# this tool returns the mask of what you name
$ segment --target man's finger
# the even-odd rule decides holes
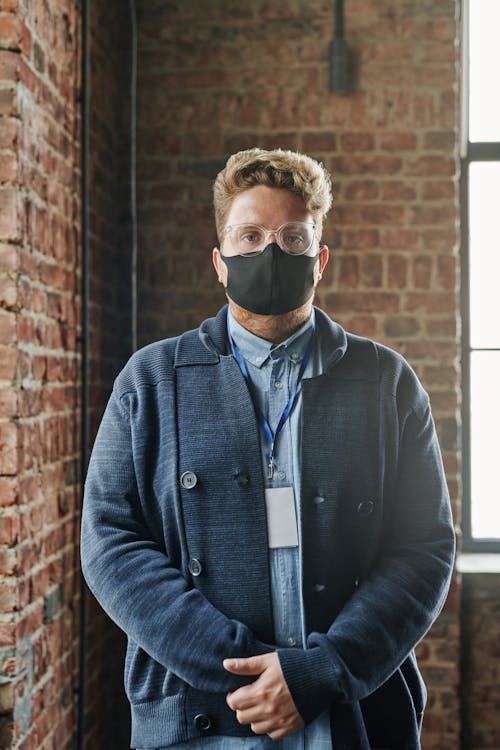
[[[258,703],[258,699],[255,695],[253,684],[238,689],[234,692],[227,694],[226,699],[227,705],[233,710],[250,708]]]
[[[229,659],[224,659],[223,664],[224,668],[231,673],[243,675],[260,675],[267,667],[265,661],[261,655],[247,658]]]

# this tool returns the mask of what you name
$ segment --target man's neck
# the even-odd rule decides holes
[[[310,300],[300,307],[290,312],[279,315],[263,315],[255,314],[237,305],[233,300],[229,300],[231,312],[236,321],[243,327],[255,335],[274,344],[278,344],[285,340],[290,336],[309,318],[312,308],[312,300]]]

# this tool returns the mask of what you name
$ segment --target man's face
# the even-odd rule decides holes
[[[248,189],[236,196],[231,205],[226,222],[226,226],[247,223],[260,225],[268,229],[276,229],[289,222],[303,222],[314,223],[314,219],[299,196],[286,189],[258,185]],[[227,287],[227,267],[220,256],[231,256],[236,254],[227,236],[222,235],[220,251],[217,247],[213,251],[213,262],[220,282]],[[328,248],[324,245],[320,246],[318,241],[315,237],[313,248],[319,254],[314,273],[316,286],[328,259]],[[267,239],[267,243],[278,242],[276,234],[270,234]]]

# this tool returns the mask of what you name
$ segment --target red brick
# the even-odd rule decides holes
[[[382,292],[360,292],[356,293],[348,292],[337,292],[326,295],[326,301],[329,308],[334,311],[346,312],[375,312],[394,313],[399,311],[400,305],[399,295]]]
[[[423,376],[426,383],[433,386],[446,386],[448,390],[452,390],[456,383],[457,375],[456,368],[451,366],[445,367],[442,365],[438,365],[432,366],[428,365],[424,367]]]
[[[456,163],[454,159],[443,156],[436,156],[422,155],[416,159],[408,161],[405,169],[405,173],[411,176],[446,176],[453,177],[456,173]]]
[[[411,151],[416,149],[417,143],[416,135],[412,133],[385,133],[380,138],[380,146],[383,150],[390,151]]]
[[[431,228],[425,227],[421,233],[423,247],[424,247],[426,251],[434,250],[451,252],[455,248],[458,239],[456,225],[450,226],[446,228]]]
[[[2,517],[2,524],[0,524],[0,544],[4,544],[10,546],[16,544],[18,540],[19,530],[19,517],[13,514],[9,515],[4,514]]]
[[[41,398],[41,393],[39,389],[29,388],[23,388],[19,394],[19,405],[18,403],[19,415],[22,417],[31,417],[36,416],[41,413],[42,409]]]
[[[10,115],[16,113],[16,105],[17,89],[13,85],[5,84],[5,82],[0,82],[0,115]]]
[[[13,51],[0,49],[0,80],[4,80],[15,81],[19,80],[19,55]]]
[[[457,300],[454,294],[445,292],[434,292],[424,293],[413,292],[406,295],[405,309],[411,311],[421,310],[430,313],[452,313],[456,311]]]
[[[27,351],[20,347],[18,348],[17,365],[17,369],[16,374],[18,379],[21,380],[30,376],[31,368],[31,359],[30,355]]]
[[[410,210],[411,214],[410,223],[426,225],[452,223],[456,218],[456,210],[455,206],[446,204],[447,205],[439,206],[424,205],[412,207]]]
[[[430,180],[422,183],[422,198],[425,200],[452,200],[455,198],[457,190],[456,184],[450,180]]]
[[[16,478],[2,476],[4,477],[0,477],[0,506],[6,506],[13,505],[17,499],[18,487]]]
[[[16,182],[18,171],[18,161],[17,154],[3,151],[0,155],[0,182],[5,183]]]
[[[456,339],[458,334],[457,323],[457,319],[453,316],[449,316],[447,317],[431,318],[426,321],[426,333],[428,336],[440,338],[449,338]]]
[[[412,268],[413,287],[421,289],[429,289],[430,287],[433,263],[431,256],[418,256],[413,259]]]
[[[356,288],[359,283],[359,258],[353,255],[349,255],[341,258],[337,261],[337,263],[340,269],[339,274],[339,283],[341,289],[348,288]]]
[[[347,330],[357,335],[374,338],[376,334],[377,327],[376,320],[373,316],[365,315],[355,315],[346,319],[344,325]]]
[[[17,322],[17,331],[18,341],[28,344],[32,343],[36,338],[36,332],[35,323],[33,319],[25,315],[19,315]]]
[[[17,149],[19,137],[20,125],[18,118],[12,117],[2,117],[0,120],[0,148],[12,151],[16,151]]]
[[[404,257],[397,255],[390,255],[388,258],[388,284],[389,288],[404,288],[407,284],[408,264],[408,260]]]
[[[432,409],[435,414],[448,414],[452,415],[457,413],[459,406],[456,390],[449,392],[434,392],[432,399]],[[450,472],[452,471],[456,473],[458,469],[458,463],[455,456],[450,458],[445,466],[446,471]]]
[[[2,585],[0,588],[0,612],[11,612],[17,609],[18,600],[17,597],[17,584],[15,580],[9,579],[2,581]],[[2,561],[0,557],[0,570],[2,570],[1,565]]]
[[[437,265],[439,285],[444,289],[455,290],[457,285],[457,260],[455,256],[439,256],[437,259]]]
[[[15,189],[11,187],[0,187],[0,236],[3,240],[10,239],[14,240],[19,238],[18,216],[17,205],[17,193]]]
[[[18,500],[20,505],[42,499],[41,491],[38,478],[33,475],[25,475],[19,478],[19,495]]]
[[[0,278],[0,306],[6,308],[12,307],[16,304],[17,298],[16,279],[6,276]]]
[[[406,317],[399,315],[395,317],[389,317],[385,320],[384,329],[385,335],[389,337],[405,338],[416,335],[420,330],[420,326],[418,320],[413,317]]]
[[[12,380],[15,376],[17,365],[18,357],[16,349],[12,347],[0,346],[0,380]],[[2,328],[1,317],[0,317],[0,336]]]
[[[382,200],[395,201],[414,201],[417,196],[417,191],[414,183],[407,181],[404,182],[400,181],[389,181],[381,184],[381,196]]]
[[[374,151],[375,139],[373,133],[347,133],[341,135],[340,142],[341,150],[349,152],[366,151]]]
[[[333,173],[348,174],[374,174],[378,175],[393,174],[400,172],[403,163],[400,157],[381,155],[358,157],[360,156],[341,156],[332,159],[333,169]]]
[[[380,189],[379,183],[372,181],[366,180],[364,181],[357,181],[349,183],[346,187],[344,198],[347,201],[366,200],[378,198]]]
[[[7,418],[16,416],[17,412],[17,389],[4,387],[0,391],[0,418]]]
[[[0,45],[4,48],[8,47],[10,50],[18,49],[22,34],[21,27],[21,23],[20,19],[12,15],[0,16]],[[3,2],[2,4],[2,11],[3,9]]]
[[[380,243],[383,248],[412,251],[418,248],[420,243],[420,234],[416,229],[399,228],[394,229],[382,229],[380,237]]]
[[[16,313],[5,311],[0,309],[0,344],[10,344],[16,342]]]
[[[425,360],[428,362],[432,360],[438,361],[441,363],[446,360],[454,363],[456,352],[456,342],[452,341],[430,341],[425,338],[415,341],[409,342],[406,348],[406,352],[412,359]]]
[[[436,150],[440,152],[453,152],[455,147],[455,133],[452,131],[431,131],[424,134],[423,144],[424,150]]]
[[[363,206],[343,205],[337,207],[337,214],[339,223],[344,224],[358,225],[375,224],[386,225],[403,224],[405,219],[405,207],[388,204],[378,204],[376,205],[367,205]]]
[[[379,246],[379,231],[375,229],[359,229],[355,230],[351,229],[345,229],[342,233],[342,246],[346,249],[371,249]]]
[[[34,280],[38,278],[38,259],[32,250],[27,250],[21,247],[18,250],[18,265],[19,271],[26,274],[29,278]]]
[[[15,645],[15,627],[14,623],[0,623],[0,647],[7,647]]]
[[[318,154],[324,154],[336,151],[337,143],[336,135],[330,131],[314,131],[310,132],[303,132],[302,137],[301,148],[303,152],[311,155]]]
[[[383,260],[380,255],[372,254],[367,254],[362,256],[361,267],[361,280],[362,286],[369,287],[378,287],[382,286],[383,274]]]

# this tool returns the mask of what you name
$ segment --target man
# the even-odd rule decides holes
[[[213,264],[230,303],[194,331],[150,344],[134,353],[116,378],[95,442],[86,479],[81,534],[82,569],[91,590],[112,619],[128,634],[124,684],[132,711],[132,748],[241,749],[418,750],[426,692],[415,661],[414,648],[439,614],[448,591],[454,553],[454,538],[448,493],[427,394],[404,358],[386,347],[346,332],[311,302],[328,259],[328,248],[321,243],[322,223],[331,204],[331,178],[319,163],[299,153],[253,149],[233,155],[215,181],[214,198],[219,247],[213,250]]]

